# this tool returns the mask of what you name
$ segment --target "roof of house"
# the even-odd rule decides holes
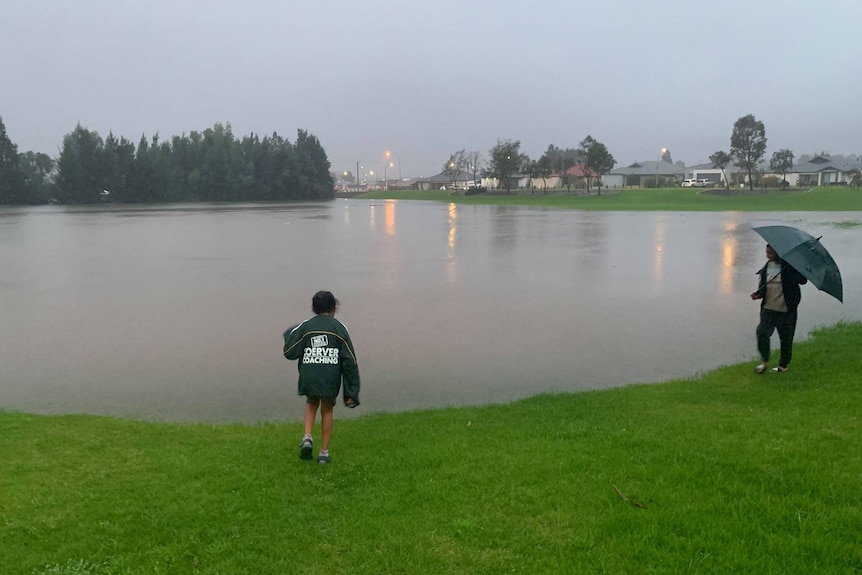
[[[440,183],[443,184],[450,183],[454,181],[459,181],[472,180],[473,177],[472,173],[463,172],[459,172],[454,179],[451,174],[441,172],[435,175],[425,178],[417,178],[418,182]]]
[[[832,156],[818,155],[811,157],[803,155],[798,163],[794,165],[790,171],[797,173],[815,173],[828,170],[835,170],[843,172],[847,172],[854,169],[862,170],[862,159],[856,156]]]
[[[612,169],[609,173],[615,175],[642,175],[647,176],[656,174],[666,176],[677,175],[683,173],[688,169],[684,166],[679,166],[670,162],[654,161],[635,162],[629,166]]]
[[[696,171],[715,170],[719,170],[719,168],[716,168],[712,162],[706,162],[706,163],[688,166],[684,169],[691,172]],[[730,174],[735,173],[740,170],[736,165],[731,162],[724,169],[725,173]]]

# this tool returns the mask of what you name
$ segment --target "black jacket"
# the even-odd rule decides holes
[[[795,312],[801,300],[801,291],[799,286],[808,282],[808,280],[794,268],[781,259],[781,282],[784,299],[789,312]],[[757,293],[761,300],[761,309],[765,303],[767,278],[768,261],[757,273],[760,277]]]

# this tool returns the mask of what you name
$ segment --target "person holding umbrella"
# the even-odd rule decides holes
[[[767,370],[770,356],[770,337],[776,329],[779,335],[781,354],[778,365],[771,371],[786,372],[791,359],[797,316],[797,308],[801,299],[801,291],[799,286],[809,281],[820,290],[843,302],[843,284],[840,271],[834,259],[820,241],[822,237],[815,237],[804,231],[779,221],[757,220],[752,223],[752,229],[766,241],[767,264],[760,270],[758,290],[751,294],[751,300],[761,299],[760,323],[757,328],[757,342],[762,361],[756,368],[757,374]]]
[[[759,277],[758,289],[750,295],[752,300],[760,300],[760,320],[756,330],[757,344],[762,361],[755,369],[758,374],[767,371],[771,353],[771,336],[777,329],[780,342],[780,358],[777,366],[772,369],[773,372],[786,372],[792,357],[792,349],[797,319],[797,308],[801,300],[800,285],[807,283],[807,279],[789,264],[780,258],[771,245],[767,244],[766,249],[767,262],[757,273]]]

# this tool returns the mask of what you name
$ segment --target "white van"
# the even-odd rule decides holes
[[[698,187],[698,180],[696,179],[686,179],[682,181],[682,187]]]

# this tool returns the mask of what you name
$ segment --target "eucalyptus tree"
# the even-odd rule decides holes
[[[456,188],[458,177],[464,173],[468,164],[468,157],[464,148],[451,154],[449,158],[444,165],[441,172],[446,175],[451,181],[452,190]]]
[[[709,158],[713,167],[721,170],[724,180],[726,189],[729,189],[729,180],[725,171],[726,167],[731,163],[732,159],[729,153],[719,150],[710,155]]]
[[[792,151],[788,149],[781,149],[781,150],[774,152],[769,163],[770,169],[774,172],[782,174],[782,180],[781,185],[783,189],[787,186],[786,172],[792,169],[794,159],[794,155]]]
[[[586,186],[587,194],[589,194],[591,190],[591,182],[594,175],[588,163],[588,151],[590,147],[595,141],[591,135],[587,135],[580,143],[577,149],[576,161],[582,172],[586,180]]]
[[[753,174],[756,170],[759,162],[765,157],[767,141],[764,124],[756,119],[751,113],[737,119],[734,125],[731,137],[730,154],[734,157],[736,166],[746,171],[748,175],[749,189],[753,191]]]
[[[593,140],[586,150],[586,159],[585,163],[590,173],[597,178],[597,183],[598,195],[601,195],[602,181],[602,176],[610,172],[617,162],[603,143]]]
[[[507,195],[511,190],[511,179],[512,175],[516,174],[522,164],[522,155],[520,151],[520,140],[498,139],[497,144],[489,150],[490,161],[488,169],[489,174],[496,178],[504,184]]]
[[[467,168],[474,182],[478,182],[484,166],[484,159],[480,151],[474,151],[467,153]]]
[[[546,178],[550,176],[553,172],[554,161],[546,154],[538,159],[535,163],[535,174],[542,179],[544,193],[547,194],[547,185]]]
[[[586,179],[587,189],[587,193],[590,193],[592,179],[597,178],[598,194],[601,195],[601,177],[605,174],[612,170],[616,162],[604,144],[594,139],[591,135],[587,135],[580,143],[577,151],[576,162],[580,167]]]

